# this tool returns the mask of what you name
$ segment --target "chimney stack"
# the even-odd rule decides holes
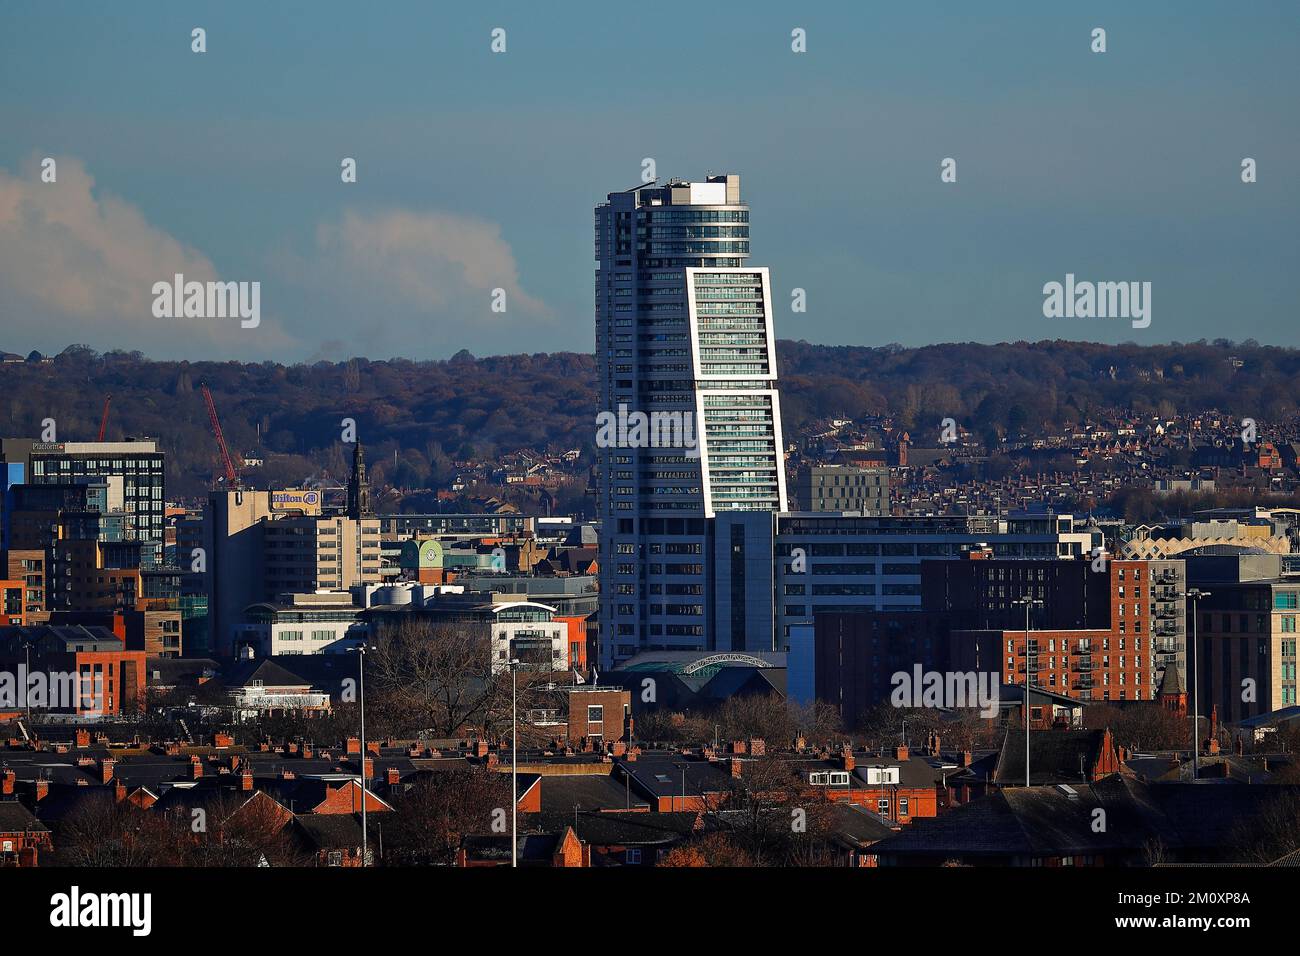
[[[240,775],[240,790],[243,792],[249,792],[253,790],[254,778],[252,773],[246,768]]]
[[[100,777],[101,783],[106,784],[113,780],[114,775],[115,759],[105,757],[100,762]]]
[[[894,753],[894,759],[901,761],[905,761],[909,760],[909,748],[905,745],[900,745],[895,748]]]
[[[190,772],[190,778],[196,780],[202,778],[203,774],[203,769],[201,761],[197,756],[191,757]]]
[[[742,774],[742,762],[738,756],[733,756],[729,760],[731,778],[741,778]]]
[[[15,793],[16,773],[11,769],[6,768],[0,776],[0,795],[7,796],[11,796]]]
[[[360,754],[360,740],[356,737],[348,737],[346,743],[345,755]]]

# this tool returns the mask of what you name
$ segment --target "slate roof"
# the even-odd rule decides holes
[[[518,860],[524,864],[550,864],[563,833],[532,832],[518,834]],[[465,837],[461,843],[471,861],[496,861],[507,865],[511,857],[511,844],[509,835],[474,835]]]
[[[727,792],[733,787],[730,770],[725,762],[714,763],[672,752],[658,753],[645,750],[633,762],[621,757],[615,762],[620,769],[631,774],[634,792],[638,787],[655,798],[680,796],[684,793],[688,797],[698,797],[702,794]],[[686,773],[683,785],[683,769]]]
[[[19,802],[12,800],[0,801],[0,833],[48,832],[48,827]]]
[[[1004,859],[1011,856],[1104,855],[1130,859],[1141,854],[1148,843],[1158,841],[1167,849],[1211,857],[1232,846],[1239,821],[1258,813],[1266,803],[1282,795],[1282,787],[1221,787],[1180,784],[1147,784],[1115,774],[1094,784],[1003,789],[932,818],[914,820],[905,830],[872,848],[885,859],[897,862],[946,858]],[[1094,829],[1095,809],[1105,809],[1105,830]],[[1300,793],[1300,787],[1286,787],[1293,792]]]
[[[884,821],[880,816],[856,804],[838,802],[831,807],[831,823],[834,838],[844,845],[858,847],[872,844],[892,836],[897,832],[897,828]]]
[[[1157,697],[1164,695],[1179,695],[1186,692],[1186,687],[1183,678],[1181,669],[1176,663],[1172,663],[1165,668],[1159,688],[1157,692]]]
[[[319,850],[327,850],[360,848],[362,844],[362,831],[359,812],[352,814],[316,814],[296,815],[293,824],[300,835],[309,846]]]
[[[1086,776],[1096,764],[1101,753],[1106,732],[1102,730],[1053,730],[1032,732],[1029,746],[1030,766],[1030,783],[1034,785],[1054,783],[1086,782]],[[1004,739],[994,775],[995,782],[1023,785],[1025,778],[1025,741],[1023,729],[1011,728]]]
[[[541,786],[541,806],[543,814],[554,813],[572,813],[575,807],[583,811],[608,810],[625,810],[630,805],[632,809],[649,806],[643,796],[625,785],[624,781],[608,775],[575,775],[563,774],[544,777]]]
[[[269,687],[310,687],[312,682],[268,659],[247,661],[239,661],[226,670],[223,682],[227,687],[236,688],[247,686],[257,680],[263,685]]]
[[[580,812],[576,814],[570,813],[542,813],[538,821],[539,828],[562,835],[566,826],[571,826],[580,840],[594,846],[667,846],[680,842],[694,832],[699,818],[695,812],[676,812],[654,813],[642,811],[622,812]]]

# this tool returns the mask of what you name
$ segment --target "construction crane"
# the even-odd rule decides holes
[[[224,477],[227,487],[236,489],[240,487],[239,477],[227,447],[221,428],[212,396],[205,383],[201,383],[201,388],[207,409],[211,426],[215,436],[221,456],[224,473]]]
[[[112,395],[108,394],[105,399],[98,433],[97,442],[101,443],[105,440],[106,428]]]

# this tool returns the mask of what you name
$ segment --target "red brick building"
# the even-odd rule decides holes
[[[0,668],[16,672],[20,663],[46,678],[45,709],[61,713],[117,715],[143,704],[146,683],[146,655],[144,651],[127,651],[123,641],[104,627],[39,625],[31,627],[0,627]],[[63,699],[71,694],[74,699]]]

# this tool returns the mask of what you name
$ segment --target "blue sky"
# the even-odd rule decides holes
[[[608,192],[637,183],[642,157],[654,157],[661,177],[737,171],[752,209],[752,261],[772,268],[778,335],[837,345],[1057,339],[1152,342],[1224,337],[1300,346],[1293,281],[1299,261],[1300,7],[1297,3],[977,4],[771,3],[344,4],[267,2],[86,4],[7,2],[0,25],[0,349],[57,351],[73,341],[167,357],[297,360],[592,349],[592,206]],[[261,281],[262,325],[248,330],[227,319],[154,319],[149,286],[178,270],[192,278]],[[1141,331],[1122,320],[1043,318],[1041,286],[1070,272],[1082,279],[1151,281],[1153,324]],[[784,304],[792,287],[807,289],[808,313],[794,316]],[[341,158],[357,159],[358,183],[340,182]],[[958,182],[940,183],[939,161],[957,159]],[[1258,160],[1258,183],[1239,181],[1244,156]],[[40,183],[39,161],[58,161],[58,182]],[[790,52],[792,28],[807,29],[808,53]],[[1107,29],[1107,53],[1089,51],[1092,28]],[[490,53],[492,28],[506,29],[507,53]],[[190,30],[207,30],[207,53],[191,53]],[[491,288],[507,289],[507,312],[491,312]]]

